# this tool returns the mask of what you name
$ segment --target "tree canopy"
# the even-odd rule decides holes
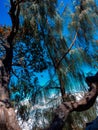
[[[85,82],[85,77],[92,74],[92,72],[88,73],[85,71],[87,67],[97,72],[98,68],[98,42],[97,38],[98,32],[98,3],[93,0],[81,0],[70,3],[70,6],[63,3],[59,5],[57,0],[42,0],[44,1],[36,0],[15,0],[10,0],[10,7],[9,14],[12,22],[12,26],[0,26],[0,65],[2,66],[0,70],[0,74],[2,78],[0,79],[1,85],[0,87],[4,86],[10,95],[11,100],[15,102],[14,106],[15,105],[19,105],[18,109],[20,115],[23,120],[29,120],[26,117],[29,113],[28,109],[33,106],[37,104],[38,105],[40,104],[47,107],[50,102],[58,101],[58,96],[60,101],[54,107],[59,104],[68,100],[76,100],[75,96],[70,98],[69,94],[78,91],[78,92],[82,91],[87,92],[89,88]],[[41,74],[47,71],[49,78],[48,82],[43,86],[40,85],[38,78],[38,74]],[[20,105],[22,101],[28,97],[30,105],[29,107]],[[40,127],[37,123],[34,127]],[[48,116],[49,120],[53,117]],[[62,7],[63,11],[60,10]],[[50,107],[53,107],[51,104]]]

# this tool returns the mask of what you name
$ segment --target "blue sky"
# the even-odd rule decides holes
[[[0,0],[0,25],[11,25],[11,21],[9,16],[8,13],[9,8],[9,4],[8,0]]]

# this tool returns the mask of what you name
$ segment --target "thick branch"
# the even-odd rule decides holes
[[[48,130],[58,130],[58,128],[61,130],[62,130],[64,123],[67,118],[69,114],[70,113],[74,111],[80,112],[83,111],[87,110],[91,107],[92,107],[95,102],[96,98],[98,94],[98,72],[95,76],[87,77],[86,80],[87,84],[89,84],[90,90],[91,91],[86,94],[85,95],[80,101],[74,101],[64,102],[57,108],[55,118],[54,118],[50,127]]]
[[[15,2],[17,1],[10,0],[11,7],[9,12],[10,18],[11,16],[12,26],[12,31],[11,31],[9,36],[8,36],[7,40],[10,44],[11,45],[13,40],[15,36],[18,31],[19,27],[19,18],[20,10],[19,1]],[[17,3],[17,4],[16,5],[16,3]]]
[[[12,43],[15,36],[19,29],[19,17],[20,11],[19,2],[18,4],[19,0],[15,1],[14,0],[10,0],[11,7],[9,13],[11,18],[12,24],[12,29],[10,33],[7,38],[7,46],[5,45],[3,45],[6,51],[6,55],[4,61],[3,59],[3,63],[5,67],[7,73],[10,73],[12,65],[13,50],[13,44]]]
[[[84,98],[78,102],[73,102],[71,103],[73,107],[72,110],[72,111],[76,111],[79,112],[87,110],[91,107],[92,107],[95,102],[96,98],[98,94],[98,84],[96,84],[92,83],[91,88],[92,90],[84,96]]]

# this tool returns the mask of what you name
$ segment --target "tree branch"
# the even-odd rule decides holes
[[[0,37],[1,42],[4,43],[6,42]]]
[[[6,49],[11,47],[5,43],[7,42],[5,42],[0,36],[0,39],[2,43],[0,43],[2,47],[4,47]]]
[[[96,98],[98,95],[98,74],[97,72],[95,76],[88,77],[87,76],[86,81],[90,88],[90,91],[79,101],[74,101],[64,102],[56,109],[55,113],[56,113],[54,118],[51,124],[49,129],[47,130],[58,130],[58,129],[62,130],[64,123],[67,118],[69,114],[70,113],[74,111],[80,112],[83,111],[87,110],[91,107],[92,107],[95,102]]]
[[[12,26],[12,31],[11,31],[9,36],[8,36],[7,40],[10,44],[11,45],[13,40],[15,36],[18,31],[19,27],[19,17],[20,11],[20,7],[18,1],[19,3],[19,0],[17,0],[17,2],[12,0],[10,0],[11,7],[9,12],[10,18],[11,16]],[[16,3],[17,3],[17,4],[16,5]]]
[[[70,51],[74,44],[76,40],[77,36],[77,32],[76,32],[75,36],[69,48],[68,49],[61,58],[58,62],[56,66],[56,68],[57,68],[64,58]]]
[[[5,44],[4,46],[6,50],[6,55],[4,61],[3,59],[3,63],[8,74],[9,73],[10,73],[12,67],[12,63],[13,51],[13,43],[12,45],[13,41],[13,40],[15,36],[19,29],[19,21],[20,7],[18,3],[17,5],[14,3],[19,1],[20,0],[14,1],[15,0],[10,0],[10,5],[11,5],[10,9],[9,14],[11,18],[12,24],[12,29],[10,33],[7,38],[7,44],[8,42],[7,47]]]

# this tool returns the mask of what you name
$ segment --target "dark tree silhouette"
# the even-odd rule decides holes
[[[15,112],[10,102],[9,95],[8,85],[9,83],[11,70],[12,68],[13,49],[13,41],[17,32],[18,32],[19,26],[19,20],[20,8],[19,3],[22,1],[16,0],[17,1],[11,0],[10,1],[10,9],[9,13],[11,18],[12,24],[12,29],[9,33],[8,31],[7,37],[6,35],[3,43],[3,39],[1,35],[0,38],[2,42],[2,46],[4,47],[5,51],[6,51],[5,56],[3,56],[0,60],[0,130],[20,130],[20,128],[17,121]]]

